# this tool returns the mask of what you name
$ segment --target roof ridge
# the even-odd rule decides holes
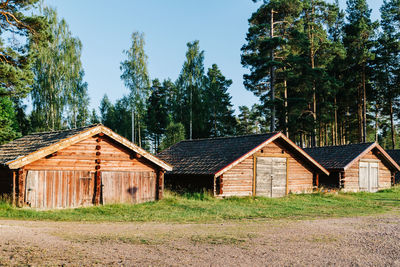
[[[211,140],[228,139],[239,138],[255,136],[270,135],[274,135],[280,133],[278,132],[268,132],[270,133],[252,134],[245,135],[233,136],[216,137],[202,138],[195,139],[189,140],[190,139],[179,141],[182,142],[189,142],[202,141]]]
[[[354,143],[342,145],[329,145],[325,146],[311,147],[307,147],[302,149],[314,149],[325,148],[342,147],[350,146],[355,145],[371,145],[375,143],[376,142],[363,142],[361,143]]]
[[[58,133],[70,131],[86,128],[92,128],[98,126],[102,126],[101,122],[96,124],[93,124],[85,126],[79,127],[68,129],[61,130],[49,131],[37,132],[33,132],[23,136],[21,137],[25,137],[30,135],[41,134]]]

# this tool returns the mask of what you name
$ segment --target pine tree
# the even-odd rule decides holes
[[[344,36],[343,41],[347,54],[346,62],[348,66],[347,73],[351,73],[351,75],[347,75],[347,80],[346,87],[354,92],[353,94],[356,95],[357,103],[358,133],[358,142],[365,142],[367,134],[367,123],[366,119],[367,109],[367,91],[369,84],[370,77],[367,76],[369,71],[370,61],[373,57],[372,48],[374,44],[373,39],[377,26],[378,25],[370,20],[371,11],[368,7],[366,0],[347,0],[347,22],[344,28]]]
[[[399,104],[400,88],[399,82],[396,78],[396,73],[398,74],[400,70],[400,0],[384,0],[382,7],[380,8],[381,14],[381,22],[380,22],[382,31],[378,39],[376,52],[376,57],[375,62],[373,75],[374,73],[376,84],[376,90],[377,90],[375,99],[380,101],[376,103],[383,107],[383,113],[389,115],[390,119],[391,143],[392,150],[396,147],[395,108]]]
[[[227,91],[232,83],[232,80],[226,79],[222,74],[217,65],[213,64],[211,68],[209,68],[207,73],[205,90],[204,95],[204,105],[207,110],[206,112],[207,118],[207,131],[209,136],[213,137],[233,135],[235,132],[236,124],[236,120],[233,114],[234,113],[231,102],[231,98]]]
[[[146,119],[146,124],[150,137],[152,138],[154,150],[155,152],[159,152],[159,148],[163,134],[165,134],[166,128],[169,123],[168,108],[167,104],[168,92],[164,86],[160,84],[159,80],[155,78],[152,82],[151,94],[148,100],[147,106]],[[166,85],[166,82],[162,83]]]

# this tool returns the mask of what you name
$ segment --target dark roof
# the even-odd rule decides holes
[[[336,146],[329,146],[310,148],[306,148],[303,150],[307,153],[318,162],[325,168],[329,170],[330,169],[344,169],[346,166],[374,143],[361,143],[359,144],[352,144]]]
[[[14,140],[6,144],[0,145],[0,164],[4,164],[8,162],[27,155],[41,149],[49,146],[58,142],[62,140],[73,136],[81,132],[97,126],[99,125],[92,125],[84,127],[67,130],[49,132],[33,133],[20,138]]]
[[[230,137],[203,139],[182,141],[163,151],[156,156],[173,166],[173,170],[168,173],[179,174],[209,175],[213,175],[228,165],[241,157],[277,134],[278,133],[266,133],[268,134],[246,135],[247,136]]]
[[[400,149],[394,149],[390,150],[385,150],[394,161],[398,164],[400,164]]]

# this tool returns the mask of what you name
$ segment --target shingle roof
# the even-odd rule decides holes
[[[203,139],[182,141],[156,155],[161,159],[167,162],[173,166],[173,171],[169,173],[178,174],[213,175],[223,168],[263,143],[278,133],[269,133],[265,134],[249,135],[246,136],[230,137]]]
[[[391,150],[385,150],[396,163],[400,164],[400,149],[393,149]]]
[[[400,149],[395,149],[393,150],[386,150],[386,151],[394,161],[398,164],[400,164]],[[400,183],[400,172],[397,172],[395,175],[395,183]]]
[[[45,147],[52,145],[62,140],[73,136],[81,132],[86,130],[98,126],[96,125],[91,125],[83,127],[67,130],[49,132],[33,133],[14,140],[6,144],[0,145],[0,164],[5,164],[8,162],[27,155]]]
[[[362,143],[358,144],[352,144],[336,146],[330,146],[310,148],[305,148],[304,151],[321,164],[324,168],[328,169],[343,169],[352,161],[356,158],[363,152],[370,147],[373,143]]]

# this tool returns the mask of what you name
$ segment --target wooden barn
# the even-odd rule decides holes
[[[156,200],[162,198],[164,172],[172,169],[169,165],[102,125],[95,125],[82,128],[62,131],[38,133],[31,134],[0,146],[0,194],[8,194],[12,196],[14,205],[23,206],[28,206],[41,209],[66,208],[103,204],[120,203],[137,203]]]
[[[172,190],[193,191],[205,189],[213,192],[215,196],[223,197],[232,196],[255,196],[280,197],[290,193],[312,192],[313,188],[318,182],[318,176],[322,174],[329,175],[328,171],[324,168],[290,140],[282,133],[263,134],[243,136],[183,141],[156,155],[173,166],[173,170],[166,173],[165,182]]]
[[[390,150],[385,150],[395,162],[399,165],[400,165],[400,149],[394,149]],[[395,176],[395,184],[396,184],[400,183],[400,172],[397,172]]]
[[[395,173],[400,171],[400,167],[378,143],[362,143],[358,144],[353,144],[337,146],[329,146],[304,149],[306,152],[315,159],[330,172],[330,176],[326,175],[320,177],[320,185],[332,188],[339,188],[344,191],[355,192],[362,191],[375,192],[382,189],[390,188],[394,181]]]

